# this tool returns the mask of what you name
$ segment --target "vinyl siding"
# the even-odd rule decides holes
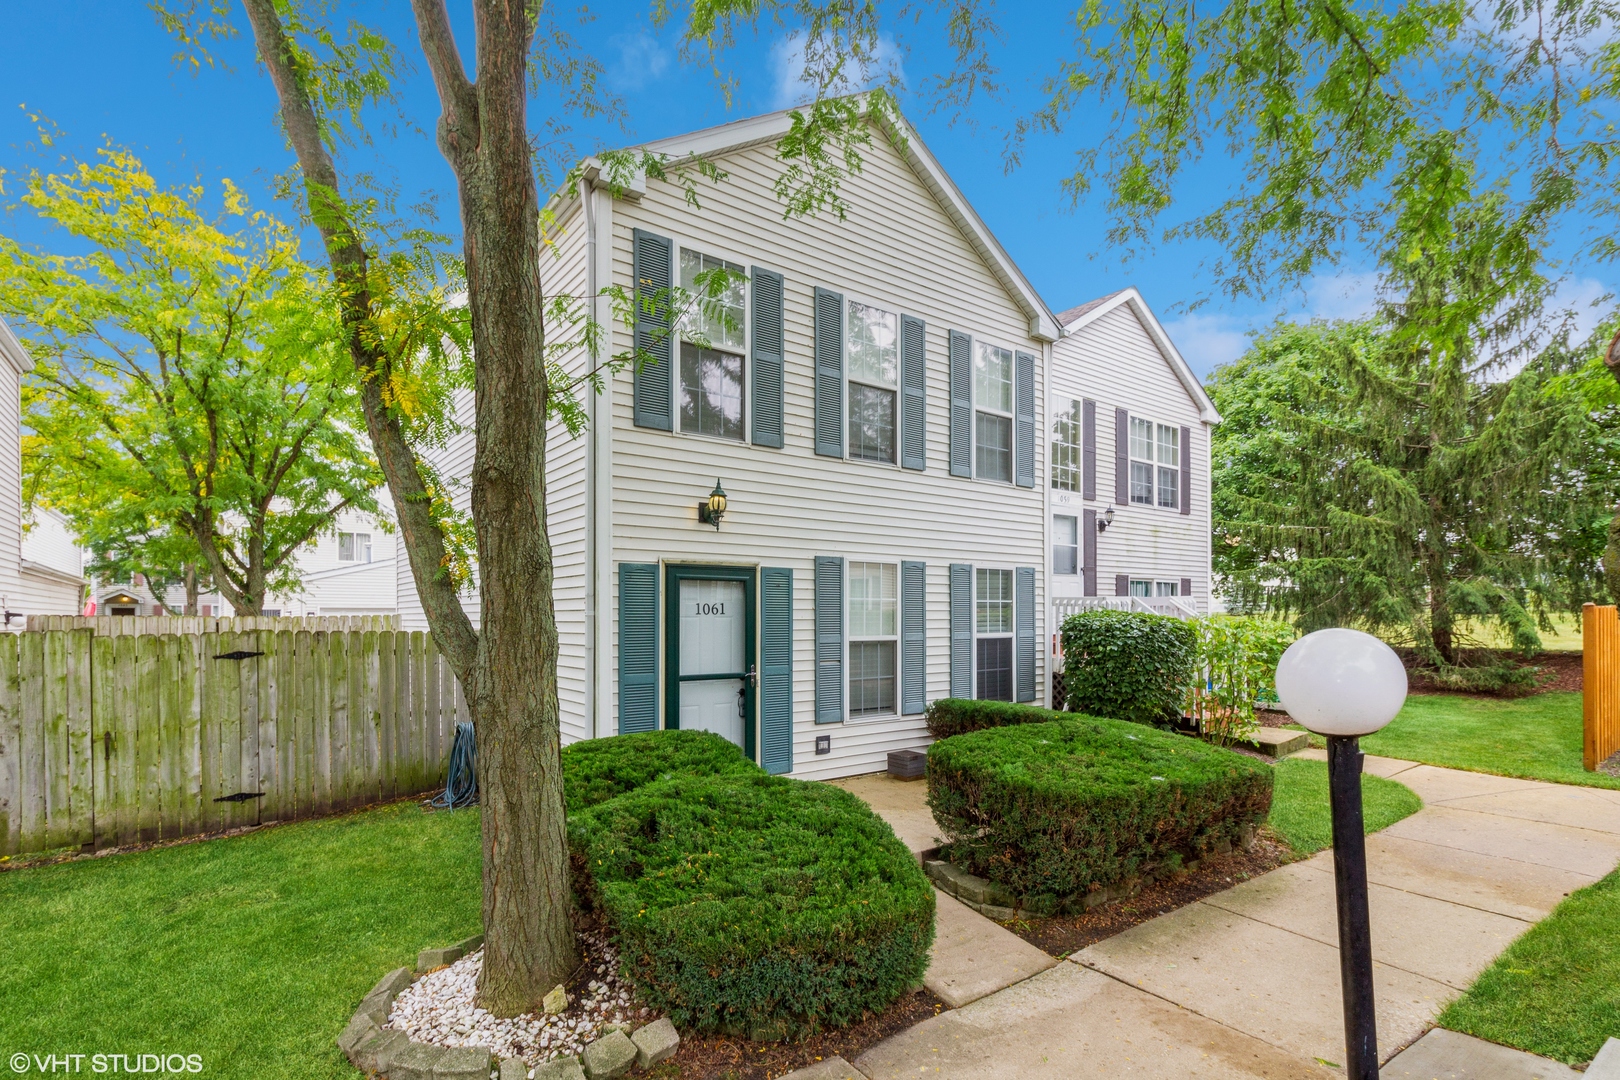
[[[1006,482],[970,481],[948,476],[947,332],[955,328],[1003,348],[1043,355],[1041,343],[1029,337],[1027,319],[905,162],[880,138],[864,152],[865,170],[844,185],[849,215],[786,220],[771,187],[778,169],[771,146],[742,150],[721,159],[728,179],[700,191],[701,209],[693,210],[667,185],[650,184],[643,201],[615,204],[612,233],[614,280],[627,286],[631,277],[631,229],[638,226],[719,257],[785,274],[785,448],[777,450],[633,427],[629,375],[614,380],[613,508],[615,561],[681,561],[792,567],[794,571],[794,776],[816,778],[881,770],[890,749],[920,747],[928,741],[921,717],[814,724],[812,561],[819,554],[855,561],[926,561],[928,700],[949,694],[948,564],[954,560],[1005,568],[1044,565],[1044,494]],[[927,471],[815,456],[812,368],[813,290],[817,285],[926,321]],[[697,505],[719,477],[729,496],[728,512],[719,531],[697,522]],[[1044,574],[1037,576],[1037,634],[1044,633]],[[1037,427],[1045,423],[1044,372],[1037,371]],[[816,757],[814,740],[830,734],[832,754]],[[1037,440],[1037,475],[1044,475],[1046,443]],[[1043,655],[1037,659],[1037,687],[1046,687]],[[628,334],[619,326],[617,348],[629,347]]]
[[[1071,398],[1097,401],[1097,499],[1084,501],[1080,493],[1051,491],[1054,513],[1080,516],[1083,509],[1101,510],[1114,503],[1115,408],[1156,422],[1188,427],[1191,438],[1191,515],[1164,508],[1115,504],[1116,521],[1097,538],[1099,595],[1113,596],[1115,575],[1166,580],[1192,579],[1194,602],[1200,612],[1209,612],[1210,574],[1209,430],[1189,393],[1128,302],[1053,345],[1052,397],[1061,406]],[[1053,597],[1078,596],[1083,593],[1083,575],[1051,577]],[[1050,450],[1050,425],[1044,426],[1044,441]]]
[[[20,377],[16,367],[0,356],[0,598],[10,603],[13,597],[20,597],[23,586],[19,574],[22,540],[21,450],[20,441]]]
[[[564,425],[553,421],[547,425],[547,524],[553,559],[555,610],[559,644],[558,689],[564,743],[588,737],[585,587],[586,583],[586,434],[571,436]],[[459,511],[471,513],[471,479],[474,455],[474,400],[470,390],[455,395],[456,419],[462,431],[428,458],[454,487],[452,502]],[[563,294],[578,296],[584,294],[584,228],[577,202],[571,205],[575,213],[561,223],[554,252],[542,256],[541,283],[548,297]],[[402,542],[397,561],[398,603],[403,626],[408,629],[429,629]],[[461,602],[476,626],[479,620],[480,603],[476,580],[463,595]],[[563,357],[563,365],[571,371],[581,370],[584,360],[582,353]]]

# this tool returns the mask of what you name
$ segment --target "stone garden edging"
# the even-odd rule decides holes
[[[362,1001],[336,1043],[351,1063],[363,1073],[393,1080],[489,1080],[497,1065],[486,1047],[445,1047],[411,1040],[404,1032],[386,1027],[395,999],[422,974],[460,960],[483,946],[482,934],[448,947],[420,951],[416,972],[402,966],[383,976]],[[604,1034],[585,1046],[582,1055],[554,1058],[533,1068],[533,1080],[609,1080],[626,1075],[634,1066],[644,1069],[674,1056],[681,1040],[672,1023],[666,1017],[633,1029],[626,1025],[607,1025]],[[498,1064],[498,1080],[529,1080],[530,1068],[521,1058],[508,1058]]]

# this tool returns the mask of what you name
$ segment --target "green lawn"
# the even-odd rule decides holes
[[[337,818],[286,825],[244,836],[0,873],[0,937],[8,961],[0,967],[0,1054],[196,1053],[203,1059],[202,1077],[354,1078],[333,1040],[364,993],[387,970],[413,962],[418,948],[447,944],[478,932],[481,916],[479,818],[476,812],[427,814],[411,802]]]
[[[1595,884],[1570,894],[1553,912],[1510,946],[1461,998],[1452,1003],[1438,1019],[1441,1026],[1573,1064],[1592,1060],[1607,1038],[1620,1036],[1620,879],[1618,870]]]
[[[1412,695],[1396,719],[1384,730],[1361,740],[1364,752],[1466,770],[1570,784],[1620,788],[1620,779],[1598,772],[1586,772],[1582,766],[1582,694],[1568,692],[1550,692],[1517,699],[1482,699],[1451,695]]]
[[[1273,803],[1268,822],[1298,853],[1310,854],[1330,846],[1332,841],[1329,801],[1327,762],[1287,758],[1276,765]],[[1363,773],[1362,781],[1364,825],[1367,833],[1378,832],[1422,808],[1422,801],[1410,789],[1394,781]]]

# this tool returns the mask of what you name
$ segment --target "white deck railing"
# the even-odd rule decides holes
[[[1191,598],[1169,597],[1115,597],[1072,597],[1054,598],[1053,603],[1055,626],[1060,627],[1067,617],[1080,612],[1094,610],[1109,610],[1132,611],[1164,615],[1187,619],[1198,617],[1198,612]]]

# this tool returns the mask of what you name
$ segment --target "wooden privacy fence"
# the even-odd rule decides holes
[[[28,615],[26,621],[26,631],[48,631],[88,629],[105,636],[140,634],[196,634],[253,631],[393,631],[399,629],[399,617],[395,615],[261,616],[102,616]]]
[[[1620,748],[1620,621],[1615,605],[1583,605],[1583,766],[1590,772]]]
[[[427,634],[417,632],[249,631],[184,635],[100,635],[88,629],[0,635],[0,854],[19,854],[76,845],[119,845],[310,816],[436,788],[442,781],[456,721],[468,717],[457,683]]]

